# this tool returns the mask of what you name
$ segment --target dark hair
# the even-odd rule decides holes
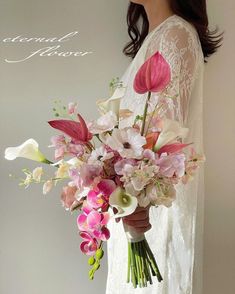
[[[223,33],[218,34],[218,28],[211,31],[208,27],[208,19],[206,5],[206,0],[170,0],[171,9],[173,13],[183,18],[187,21],[191,23],[196,29],[198,33],[200,40],[204,57],[204,61],[207,62],[206,58],[215,53],[220,46],[223,39]],[[137,4],[130,2],[128,9],[126,18],[128,27],[128,33],[131,39],[131,41],[127,43],[123,49],[123,53],[127,56],[134,58],[145,38],[148,33],[149,25],[148,19],[143,5]],[[142,20],[141,31],[138,26],[140,20]]]

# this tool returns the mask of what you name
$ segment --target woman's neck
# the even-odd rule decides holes
[[[149,0],[144,6],[148,18],[149,24],[149,32],[150,32],[168,17],[174,14],[170,7],[170,6],[167,0]]]

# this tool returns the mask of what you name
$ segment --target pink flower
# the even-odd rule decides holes
[[[145,137],[141,136],[140,133],[133,128],[129,128],[119,129],[114,129],[111,136],[108,136],[105,143],[114,150],[116,150],[122,157],[127,158],[137,158],[141,156],[143,149],[143,145],[147,143]]]
[[[87,255],[93,255],[96,251],[98,249],[98,245],[99,245],[96,239],[93,237],[87,232],[80,232],[80,235],[85,241],[82,242],[80,246],[81,251]]]
[[[71,102],[68,104],[68,113],[71,114],[75,113],[77,107],[77,103]]]
[[[115,190],[116,186],[116,185],[113,181],[108,179],[104,179],[97,185],[97,189],[95,190],[90,190],[87,196],[87,202],[92,208],[96,209],[100,208],[104,210],[108,207],[108,200],[111,193]]]
[[[61,195],[61,201],[66,210],[70,210],[74,207],[73,206],[77,204],[78,202],[75,196],[75,195],[77,191],[77,187],[73,186],[74,187],[69,186],[65,186],[64,188],[63,186],[63,191]]]
[[[84,120],[79,113],[77,115],[79,119],[79,122],[71,120],[63,120],[65,119],[59,120],[53,120],[48,122],[52,127],[61,131],[67,135],[71,138],[76,142],[83,144],[87,143],[92,138],[92,134],[89,132],[86,124]]]
[[[80,169],[79,171],[80,173],[80,177],[82,180],[83,187],[84,186],[89,186],[96,183],[99,180],[102,170],[101,166],[97,165],[83,164]]]
[[[167,155],[166,153],[162,153],[160,157],[157,161],[157,163],[159,166],[160,167],[159,172],[164,176],[169,177],[173,177],[174,173],[177,177],[181,177],[184,175],[185,169],[185,160],[186,158],[184,153],[176,154],[178,153],[174,154]]]
[[[137,161],[133,159],[122,159],[118,161],[117,161],[114,166],[115,172],[119,175],[123,175],[125,167],[131,166],[130,167],[137,165]]]
[[[109,219],[109,213],[107,212],[104,213],[93,210],[89,211],[89,207],[88,210],[79,215],[77,219],[78,228],[82,231],[86,231],[90,233],[93,236],[98,239],[105,241],[110,238],[110,233],[108,229],[104,226],[108,223]]]
[[[158,51],[145,61],[145,62],[140,68],[137,73],[134,80],[134,89],[137,93],[142,94],[146,93],[147,92],[159,92],[165,88],[168,84],[170,81],[171,76],[170,71],[170,67],[169,65],[161,54]]]

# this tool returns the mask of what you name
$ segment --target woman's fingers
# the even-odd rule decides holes
[[[131,226],[138,227],[144,227],[148,225],[149,223],[149,218],[147,217],[148,218],[137,220],[139,221],[134,220],[124,219],[122,220],[127,224]]]
[[[140,227],[135,227],[135,230],[139,233],[144,233],[151,229],[152,225],[151,227],[151,224],[146,225],[148,226]]]
[[[148,217],[149,214],[147,210],[140,210],[142,211],[138,211],[133,213],[132,214],[125,217],[123,218],[126,219],[133,220],[146,219],[144,218]]]

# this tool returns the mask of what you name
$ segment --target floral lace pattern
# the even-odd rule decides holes
[[[150,207],[150,221],[153,227],[145,234],[158,262],[164,280],[161,284],[156,281],[147,288],[134,289],[131,284],[126,284],[127,250],[127,242],[123,227],[121,222],[110,221],[108,226],[111,231],[111,237],[108,241],[108,273],[106,289],[106,294],[140,294],[201,294],[201,286],[202,282],[201,275],[202,258],[201,246],[202,240],[201,235],[202,231],[203,199],[204,191],[203,178],[204,172],[202,166],[199,173],[195,177],[193,181],[184,186],[180,184],[176,187],[177,193],[176,199],[171,208],[159,207]],[[196,150],[203,152],[202,128],[202,107],[203,63],[203,55],[199,39],[196,31],[192,25],[177,15],[172,15],[147,35],[139,51],[126,70],[121,79],[126,87],[125,95],[122,100],[120,108],[128,108],[133,111],[133,116],[120,121],[120,126],[124,127],[132,124],[136,114],[142,114],[147,95],[139,95],[133,91],[133,82],[136,72],[146,59],[159,50],[170,65],[172,81],[167,90],[167,95],[152,94],[151,99],[155,104],[160,102],[165,104],[163,115],[176,120],[190,129],[186,142],[193,142]],[[198,259],[193,259],[196,254]]]

